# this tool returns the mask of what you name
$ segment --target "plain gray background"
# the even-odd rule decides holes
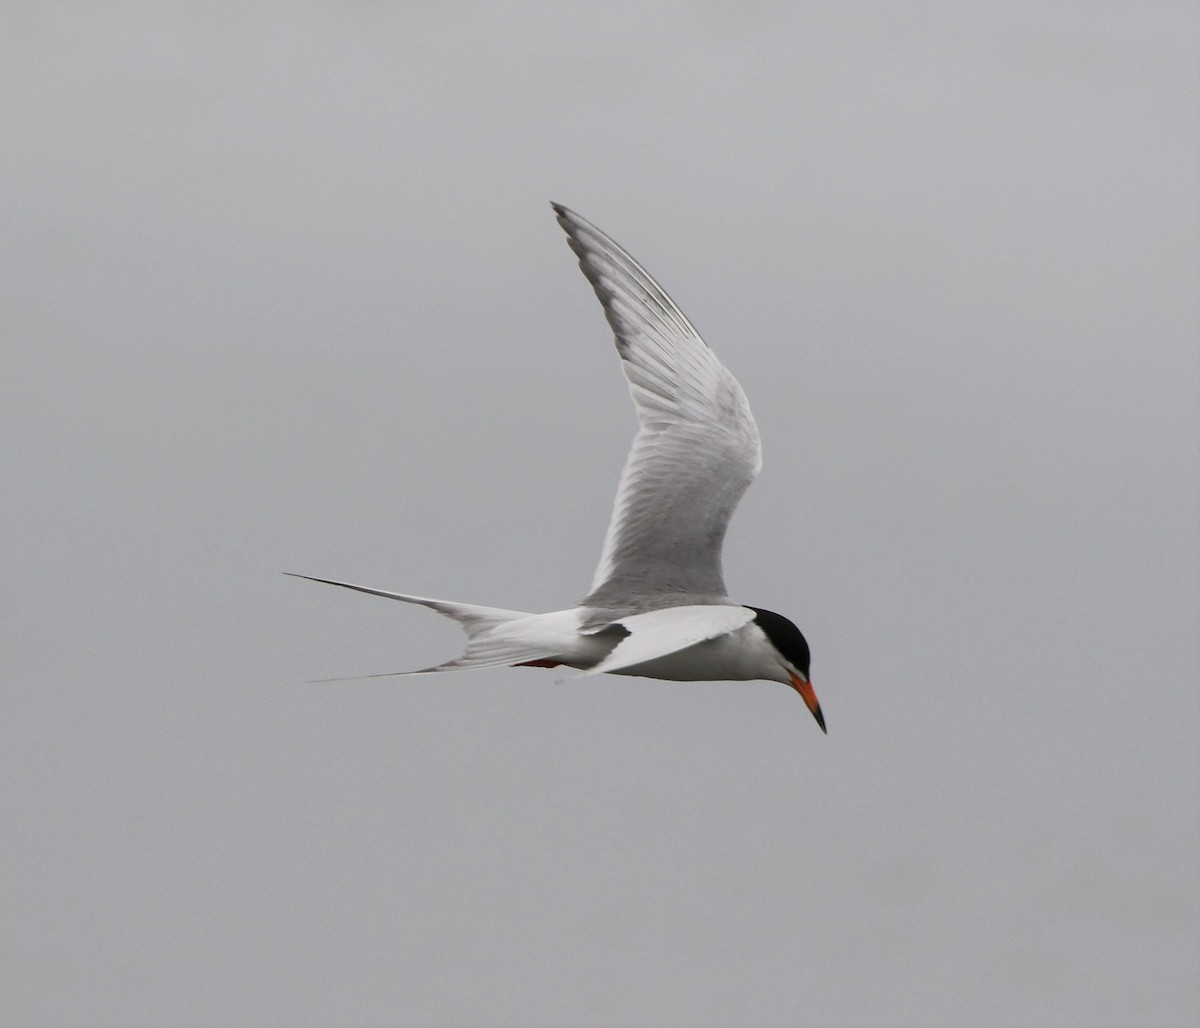
[[[3,327],[3,899],[0,1015],[6,1023],[448,1024],[1185,1025],[1200,1016],[1197,644],[1197,14],[1193,4],[743,4],[0,5],[0,323]],[[793,691],[773,684],[672,684],[606,677],[567,687],[535,669],[316,685],[308,679],[411,669],[458,653],[458,630],[428,612],[282,577],[285,569],[460,600],[538,610],[569,606],[589,583],[634,420],[607,326],[552,217],[547,200],[565,201],[608,231],[660,278],[746,387],[764,438],[766,468],[735,518],[725,558],[734,598],[789,614],[807,634],[831,735],[823,738]]]

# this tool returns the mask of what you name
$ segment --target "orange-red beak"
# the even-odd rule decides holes
[[[801,697],[821,728],[822,732],[827,734],[826,726],[819,703],[811,682],[797,675],[788,673],[792,684]]]

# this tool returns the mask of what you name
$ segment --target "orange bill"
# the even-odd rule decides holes
[[[797,675],[790,675],[792,685],[802,698],[819,725],[823,733],[828,734],[820,705],[811,682]]]

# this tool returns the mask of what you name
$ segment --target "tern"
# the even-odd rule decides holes
[[[600,560],[589,593],[577,606],[544,614],[439,600],[304,575],[298,577],[429,608],[457,622],[469,637],[463,655],[435,666],[396,674],[425,674],[506,666],[577,669],[571,679],[609,673],[673,681],[771,681],[789,685],[798,692],[824,733],[826,724],[810,678],[810,649],[801,631],[786,616],[733,601],[727,596],[722,567],[722,545],[732,513],[762,465],[759,433],[742,388],[655,279],[609,236],[565,206],[551,204],[609,322],[636,409],[638,429],[621,477]]]

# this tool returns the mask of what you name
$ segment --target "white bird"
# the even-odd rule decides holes
[[[545,613],[531,613],[427,598],[301,575],[294,576],[431,608],[459,623],[469,638],[463,655],[433,667],[395,674],[420,674],[504,666],[569,667],[580,670],[572,679],[609,672],[673,681],[766,680],[794,686],[824,732],[826,723],[810,680],[810,651],[804,636],[790,620],[776,613],[730,601],[723,581],[721,551],[729,519],[762,464],[759,434],[742,389],[679,308],[639,263],[603,232],[567,208],[553,204],[558,220],[610,323],[637,412],[638,430],[624,468],[598,566],[588,595],[576,607]]]

